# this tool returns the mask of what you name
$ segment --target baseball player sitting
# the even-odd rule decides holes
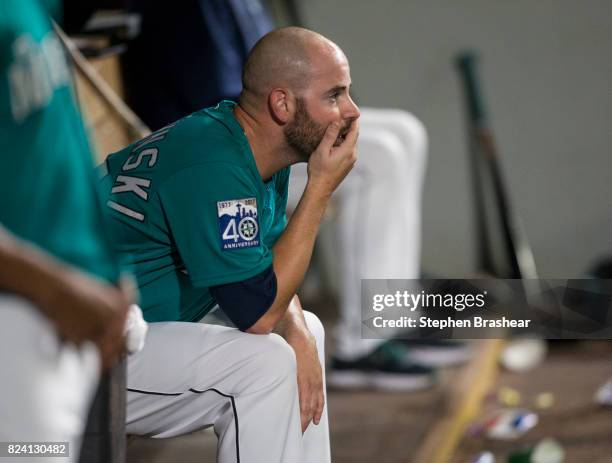
[[[145,318],[151,323],[145,349],[128,360],[127,432],[154,437],[171,437],[212,425],[218,437],[218,462],[330,462],[325,392],[322,325],[313,314],[303,311],[295,294],[308,267],[317,231],[330,197],[355,164],[359,111],[348,93],[351,83],[348,61],[337,45],[310,30],[292,27],[275,30],[262,38],[250,53],[243,74],[243,90],[238,104],[228,101],[197,112],[106,158],[104,184],[117,244],[137,278]],[[285,214],[290,164],[308,162],[308,181],[295,211],[288,222]],[[239,329],[198,323],[217,303]]]

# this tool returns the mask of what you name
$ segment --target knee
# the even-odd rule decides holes
[[[404,152],[408,152],[413,159],[413,162],[419,162],[424,163],[427,155],[428,147],[428,138],[426,129],[424,125],[416,116],[409,112],[401,109],[372,109],[364,108],[362,112],[361,123],[361,128],[362,132],[366,130],[368,126],[393,132],[400,138],[402,143]]]
[[[318,317],[314,313],[307,311],[303,311],[307,327],[311,333],[316,339],[317,347],[321,347],[324,346],[325,336],[325,329],[322,323]]]
[[[258,335],[261,339],[263,347],[259,350],[255,364],[256,369],[263,375],[267,377],[295,377],[297,370],[295,353],[289,344],[279,335],[274,333],[267,335]]]
[[[397,133],[389,130],[374,127],[361,129],[360,135],[358,140],[359,160],[367,170],[374,170],[387,169],[394,172],[398,163],[404,162],[404,147],[402,142]]]
[[[395,110],[393,116],[397,124],[403,135],[403,137],[407,142],[409,150],[420,158],[426,158],[428,146],[428,138],[426,129],[423,123],[414,115],[404,110]]]

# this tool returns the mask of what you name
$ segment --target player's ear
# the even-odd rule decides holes
[[[295,107],[292,96],[288,90],[281,88],[274,88],[269,94],[268,101],[269,109],[273,119],[279,124],[284,125],[288,123],[292,119]]]

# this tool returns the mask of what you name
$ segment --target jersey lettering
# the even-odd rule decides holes
[[[164,139],[169,131],[177,123],[175,122],[155,132],[143,139],[135,145],[131,152],[137,151],[143,147],[147,145]]]
[[[116,182],[120,182],[123,184],[112,187],[111,193],[119,193],[130,192],[134,193],[146,201],[148,198],[148,192],[142,188],[149,188],[151,183],[152,182],[148,179],[120,175],[116,178]]]
[[[20,123],[31,113],[46,106],[50,101],[56,89],[68,85],[69,81],[69,73],[61,45],[54,33],[49,32],[39,45],[29,34],[19,36],[13,43],[14,62],[9,67],[8,74],[11,108],[14,121]]]
[[[156,148],[148,148],[135,155],[129,156],[122,168],[122,171],[127,171],[132,170],[138,167],[142,163],[144,156],[150,156],[147,166],[150,168],[154,167],[157,161],[158,149]]]
[[[117,203],[112,200],[107,201],[107,206],[120,213],[133,219],[143,222],[145,218],[143,214],[133,210],[123,205]]]
[[[132,176],[122,175],[118,175],[112,188],[110,193],[134,193],[140,198],[146,201],[148,200],[148,190],[151,186],[151,180]],[[139,167],[148,156],[146,167],[152,168],[157,164],[159,149],[154,147],[143,150],[136,154],[132,154],[127,158],[122,167],[123,172],[133,170]],[[136,144],[130,153],[134,153],[143,148],[148,144],[163,140],[169,131],[176,124],[173,123],[153,133]],[[109,200],[106,205],[116,211],[126,216],[144,223],[146,217],[143,213],[135,211],[124,205]]]

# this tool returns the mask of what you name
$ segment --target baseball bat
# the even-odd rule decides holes
[[[480,270],[502,277],[517,278],[537,278],[538,276],[532,250],[519,218],[512,207],[501,169],[494,137],[490,127],[477,74],[477,56],[472,52],[464,52],[457,57],[457,67],[463,83],[468,124],[469,149],[471,162],[476,206],[476,218],[479,261]],[[505,254],[510,264],[510,275],[502,275],[495,265],[492,250],[491,236],[487,227],[486,214],[486,201],[484,184],[485,180],[490,180],[493,190],[493,198],[501,228]]]

